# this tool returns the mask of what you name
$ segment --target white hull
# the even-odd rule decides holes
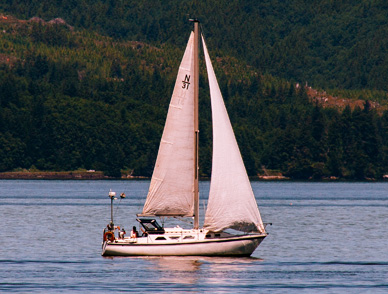
[[[266,236],[266,234],[255,234],[236,236],[231,235],[222,233],[221,237],[217,238],[191,240],[192,241],[185,241],[181,239],[169,241],[159,241],[154,239],[163,235],[150,236],[146,237],[142,237],[134,239],[126,238],[124,240],[116,239],[112,242],[108,241],[103,243],[103,248],[102,255],[105,256],[250,256]]]

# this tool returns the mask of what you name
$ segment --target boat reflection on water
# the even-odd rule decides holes
[[[224,284],[235,283],[235,279],[232,278],[237,274],[241,276],[241,272],[247,271],[252,266],[257,266],[257,262],[262,262],[263,260],[259,258],[249,257],[244,258],[222,257],[204,257],[186,256],[182,257],[170,256],[163,256],[159,257],[135,257],[150,261],[149,270],[153,271],[158,268],[159,278],[156,282],[164,282],[184,284],[195,284],[199,283],[218,284]]]
[[[241,283],[250,275],[249,272],[251,272],[253,268],[257,268],[257,264],[263,262],[263,259],[252,257],[246,257],[242,258],[223,258],[209,259],[207,263],[208,268],[207,271],[211,273],[206,275],[204,282],[212,287],[216,285],[220,285],[235,288],[235,291],[231,292],[239,292]]]

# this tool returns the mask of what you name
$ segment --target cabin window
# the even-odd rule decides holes
[[[176,240],[174,239],[178,239],[181,237],[179,236],[171,236],[168,238],[172,239]]]
[[[194,239],[194,237],[192,236],[185,236],[184,239]]]
[[[215,234],[215,237],[219,237],[222,236],[218,233],[219,234]]]
[[[206,237],[207,238],[211,238],[211,234],[207,234]]]
[[[158,237],[154,240],[166,240],[166,238],[164,237]]]
[[[137,219],[141,224],[145,230],[147,234],[164,234],[165,232],[164,228],[157,223],[155,219]]]

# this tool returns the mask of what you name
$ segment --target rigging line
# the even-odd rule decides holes
[[[204,30],[205,31],[203,27],[201,22],[199,22],[200,30],[201,34],[204,38],[205,39],[206,39],[205,36]]]
[[[161,221],[163,228],[165,223],[166,217],[162,216],[161,216],[160,215],[159,220]]]
[[[200,32],[200,36],[199,36],[200,38],[199,45],[200,43],[199,47],[203,47],[202,42],[202,37],[205,41],[206,40],[205,33],[205,31],[203,27],[201,22],[199,22]]]
[[[118,211],[122,198],[121,197],[119,203],[116,207],[115,215],[117,215]]]
[[[173,216],[175,217],[172,217],[178,220],[187,224],[193,224],[193,222],[192,221],[188,221],[188,220],[182,217]]]

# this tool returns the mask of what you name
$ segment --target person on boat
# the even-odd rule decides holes
[[[113,223],[109,223],[105,229],[104,228],[104,232],[111,231],[115,230],[114,229],[113,225],[111,224]]]
[[[136,229],[136,225],[135,227],[134,225],[131,233],[131,238],[137,238],[138,237],[138,233]]]
[[[124,239],[124,234],[125,236],[126,232],[124,228],[122,228],[120,232],[119,230],[119,237],[120,239]]]

